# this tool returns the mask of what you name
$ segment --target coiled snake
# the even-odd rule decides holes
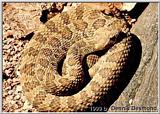
[[[99,10],[90,7],[86,7],[80,4],[77,8],[57,15],[45,23],[35,34],[22,53],[19,67],[21,76],[20,77],[22,88],[26,97],[33,106],[39,111],[68,111],[66,112],[75,111],[84,111],[95,103],[99,101],[113,86],[115,86],[119,79],[119,75],[125,68],[131,52],[133,42],[133,38],[129,35],[128,30],[128,25],[127,21],[123,18],[118,18],[110,15],[106,15]],[[91,79],[82,89],[72,95],[68,95],[71,91],[78,90],[85,81],[85,74],[82,67],[82,63],[85,55],[96,51],[105,49],[111,45],[112,45],[106,53],[101,57],[98,60],[88,71]],[[58,71],[58,64],[66,55],[66,59],[64,61],[62,72],[62,77]],[[121,33],[126,34],[126,37],[121,38],[117,37]]]

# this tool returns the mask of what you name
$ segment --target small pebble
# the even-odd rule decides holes
[[[16,84],[20,84],[17,82],[13,82],[11,85],[12,87],[18,85]]]
[[[9,83],[13,82],[11,81],[13,80],[9,78],[7,81]]]
[[[13,99],[13,95],[9,95],[6,97],[6,101],[10,103],[10,101],[14,100]]]
[[[9,107],[6,106],[5,108],[3,105],[3,112],[10,112],[10,111]]]
[[[29,106],[29,102],[27,100],[24,102],[23,109],[29,109],[33,107],[30,105]]]
[[[19,109],[15,109],[14,112],[23,112],[21,108],[17,108]]]
[[[18,59],[14,60],[13,60],[12,64],[15,65],[16,65],[18,61],[16,60]]]
[[[13,90],[9,90],[8,93],[9,95],[13,94]]]
[[[3,97],[5,97],[9,94],[7,92],[3,91]]]
[[[3,50],[7,50],[12,46],[10,45],[4,45],[3,48]]]
[[[7,44],[7,40],[3,40],[3,43],[4,45]]]
[[[12,71],[10,70],[5,70],[6,75],[10,75]]]
[[[15,104],[15,108],[18,109],[19,108],[18,104]]]
[[[9,86],[4,89],[9,90],[11,89],[11,86]]]
[[[133,100],[131,98],[129,101],[130,106],[132,104]]]
[[[22,107],[23,106],[23,102],[20,100],[16,103],[20,106],[18,107]]]
[[[5,60],[8,60],[10,56],[10,54],[7,54],[3,56],[4,61]]]
[[[18,46],[22,46],[23,44],[23,42],[18,42]]]
[[[19,52],[17,55],[18,59],[19,58],[21,54]]]
[[[6,33],[6,37],[13,35],[13,31],[12,30],[8,30]]]
[[[22,96],[21,99],[23,103],[27,100],[26,99],[25,96]]]
[[[13,100],[9,102],[13,105],[15,105],[16,101],[13,101]]]
[[[8,53],[11,53],[11,50],[9,49],[5,51]]]
[[[17,78],[13,78],[13,82],[19,82],[19,79]],[[17,85],[17,87],[18,87],[18,86]]]
[[[6,75],[8,76],[11,72],[12,71],[6,70],[5,71]]]
[[[10,54],[13,55],[17,52],[15,51],[13,51],[14,47],[11,52]]]
[[[18,84],[16,90],[17,92],[22,91],[22,87],[19,85]]]
[[[15,100],[19,100],[20,99],[20,95],[16,95],[14,98]]]
[[[12,44],[14,41],[14,39],[10,39],[12,38],[8,39],[8,43],[6,44]]]

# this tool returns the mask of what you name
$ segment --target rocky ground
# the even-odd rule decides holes
[[[32,112],[37,111],[31,107],[26,100],[22,93],[22,91],[18,77],[16,74],[15,70],[18,63],[18,61],[20,57],[20,53],[28,42],[32,36],[32,33],[42,24],[48,19],[56,14],[56,13],[61,12],[65,4],[65,8],[71,4],[59,3],[54,3],[56,4],[50,3],[3,3],[3,107],[2,107],[4,112]],[[46,17],[42,15],[46,15],[49,11],[51,13],[47,15],[50,17]],[[41,17],[45,17],[43,18],[41,20]]]
[[[70,8],[74,4],[68,3],[13,3],[3,3],[3,108],[3,112],[36,112],[36,109],[32,108],[32,107],[27,101],[23,95],[19,80],[16,74],[15,70],[19,59],[21,55],[20,54],[24,47],[29,41],[32,36],[34,31],[37,30],[40,25],[46,22],[49,18],[53,17],[56,13],[60,13],[62,10],[66,10]],[[158,81],[157,72],[158,74],[157,67],[157,8],[157,4],[152,3],[148,5],[148,6],[140,18],[136,23],[132,31],[142,37],[142,44],[144,48],[143,57],[140,67],[134,77],[131,81],[129,85],[124,91],[116,102],[111,106],[128,106],[132,105],[141,106],[152,106],[157,107],[158,100],[157,91]],[[150,24],[146,24],[148,20],[152,20]],[[145,32],[142,32],[142,29],[145,29]],[[115,111],[110,108],[109,111]],[[125,101],[122,103],[118,101]],[[148,16],[145,19],[144,16]],[[142,28],[140,25],[143,24]],[[122,111],[124,110],[119,110]],[[139,110],[142,111],[144,110]],[[153,110],[156,111],[158,110]]]

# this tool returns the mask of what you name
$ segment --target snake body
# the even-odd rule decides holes
[[[65,112],[76,111],[84,111],[95,103],[96,103],[114,86],[115,86],[120,77],[119,78],[119,74],[125,69],[132,46],[133,39],[129,36],[123,37],[119,42],[117,36],[121,33],[128,34],[128,24],[124,18],[118,18],[113,16],[107,15],[96,9],[89,8],[81,5],[76,8],[72,10],[58,14],[45,23],[38,31],[36,31],[33,37],[27,45],[22,53],[19,67],[21,76],[20,77],[20,81],[25,95],[29,102],[39,111]],[[66,95],[71,91],[76,90],[80,87],[81,83],[84,83],[85,77],[85,73],[83,72],[82,63],[85,55],[92,52],[105,49],[111,41],[115,43],[90,69],[88,70],[91,79],[87,85],[78,92],[71,95]],[[58,71],[58,63],[66,56],[63,66],[62,77]],[[118,41],[117,43],[114,42]]]

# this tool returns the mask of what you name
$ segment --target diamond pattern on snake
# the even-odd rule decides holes
[[[22,53],[20,62],[19,66],[20,74],[20,80],[24,94],[29,102],[39,111],[63,112],[80,111],[84,111],[91,106],[101,100],[102,97],[107,94],[108,90],[113,86],[114,86],[119,79],[119,75],[126,65],[130,51],[132,47],[132,36],[123,37],[120,42],[118,37],[120,33],[129,34],[129,30],[128,23],[123,17],[119,18],[115,16],[103,13],[101,8],[82,4],[77,7],[65,12],[58,14],[49,20],[36,31],[33,37],[27,45]],[[82,63],[85,56],[86,55],[93,52],[105,49],[111,45],[113,44],[105,54],[99,58],[95,55],[88,57],[89,65],[88,73],[91,79],[85,86],[76,93],[69,95],[67,94],[74,90],[78,90],[84,82],[86,74],[83,70],[83,65]],[[65,57],[62,70],[62,75],[57,71],[59,62]]]

